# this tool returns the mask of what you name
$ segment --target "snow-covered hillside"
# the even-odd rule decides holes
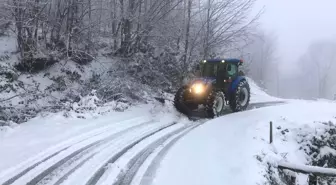
[[[138,64],[132,60],[122,61],[126,59],[118,57],[111,57],[103,48],[93,61],[84,65],[65,58],[59,60],[51,66],[46,67],[42,64],[42,69],[29,73],[18,69],[17,65],[20,61],[17,50],[15,34],[9,33],[4,36],[0,36],[0,103],[0,124],[9,125],[13,123],[22,123],[41,114],[45,114],[59,112],[65,110],[69,110],[76,112],[88,113],[93,108],[98,106],[103,107],[109,111],[121,111],[136,103],[142,103],[146,102],[150,95],[154,95],[158,91],[154,91],[146,84],[139,85],[140,81],[137,76],[132,76],[133,70]],[[92,93],[99,98],[92,101]],[[87,100],[91,99],[91,105]]]

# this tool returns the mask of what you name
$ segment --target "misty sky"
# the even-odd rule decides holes
[[[281,56],[281,60],[290,63],[295,62],[299,56],[301,56],[305,51],[310,43],[315,40],[322,39],[331,39],[336,38],[336,0],[262,0],[258,0],[258,6],[259,8],[265,5],[265,12],[261,19],[262,27],[268,31],[272,32],[278,36],[278,51]]]

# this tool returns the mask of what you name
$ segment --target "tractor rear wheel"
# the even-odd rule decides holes
[[[206,105],[205,105],[208,116],[211,118],[217,117],[221,115],[225,106],[225,98],[224,93],[220,91],[212,90],[209,94],[206,100]]]
[[[230,102],[229,100],[230,107],[233,112],[236,112],[246,110],[249,104],[250,98],[250,88],[248,82],[244,80],[240,82],[234,92],[230,97]]]

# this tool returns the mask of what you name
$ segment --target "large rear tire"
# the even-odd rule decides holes
[[[225,98],[224,93],[220,91],[212,90],[209,94],[206,100],[206,105],[205,105],[208,117],[213,118],[217,117],[221,115],[225,106]]]
[[[233,112],[237,112],[241,111],[246,110],[249,104],[250,98],[250,88],[248,82],[245,80],[244,80],[240,82],[234,92],[231,96],[229,101],[230,107]]]

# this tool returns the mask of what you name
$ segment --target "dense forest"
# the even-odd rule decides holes
[[[113,57],[119,57],[119,60],[135,60],[140,65],[136,68],[153,68],[158,74],[148,74],[148,78],[153,77],[174,85],[187,75],[186,73],[191,70],[195,63],[204,58],[222,57],[227,56],[247,58],[247,54],[252,52],[243,50],[257,38],[265,43],[261,30],[257,30],[257,21],[261,12],[254,15],[251,12],[256,0],[238,0],[222,1],[208,0],[204,1],[186,0],[126,0],[27,0],[10,0],[3,4],[4,26],[10,26],[17,38],[17,44],[21,62],[17,67],[20,71],[36,72],[61,60],[69,59],[80,64],[85,64],[94,60],[97,55],[104,54]]]
[[[15,50],[1,53],[1,73],[3,83],[0,89],[3,96],[0,101],[5,103],[2,110],[7,115],[22,115],[22,110],[17,114],[18,102],[24,107],[24,112],[29,115],[37,109],[46,110],[52,109],[63,110],[66,102],[75,102],[94,91],[103,102],[122,99],[123,102],[142,101],[154,93],[173,92],[183,83],[193,76],[196,64],[200,61],[207,58],[226,57],[240,58],[244,60],[244,67],[245,73],[271,94],[278,95],[279,91],[278,81],[280,76],[276,59],[277,41],[275,36],[260,28],[258,21],[264,11],[255,8],[256,0],[228,0],[224,1],[212,0],[81,0],[2,0],[0,13],[2,18],[0,25],[2,38],[14,38],[6,43],[15,42]],[[39,103],[27,111],[26,104],[40,102],[49,102],[47,108]],[[13,100],[20,97],[26,100],[19,99],[15,101],[17,105],[13,104]],[[98,70],[94,66],[105,65]],[[16,122],[26,118],[14,118]],[[12,116],[1,116],[5,120]],[[42,75],[43,79],[37,77]]]

